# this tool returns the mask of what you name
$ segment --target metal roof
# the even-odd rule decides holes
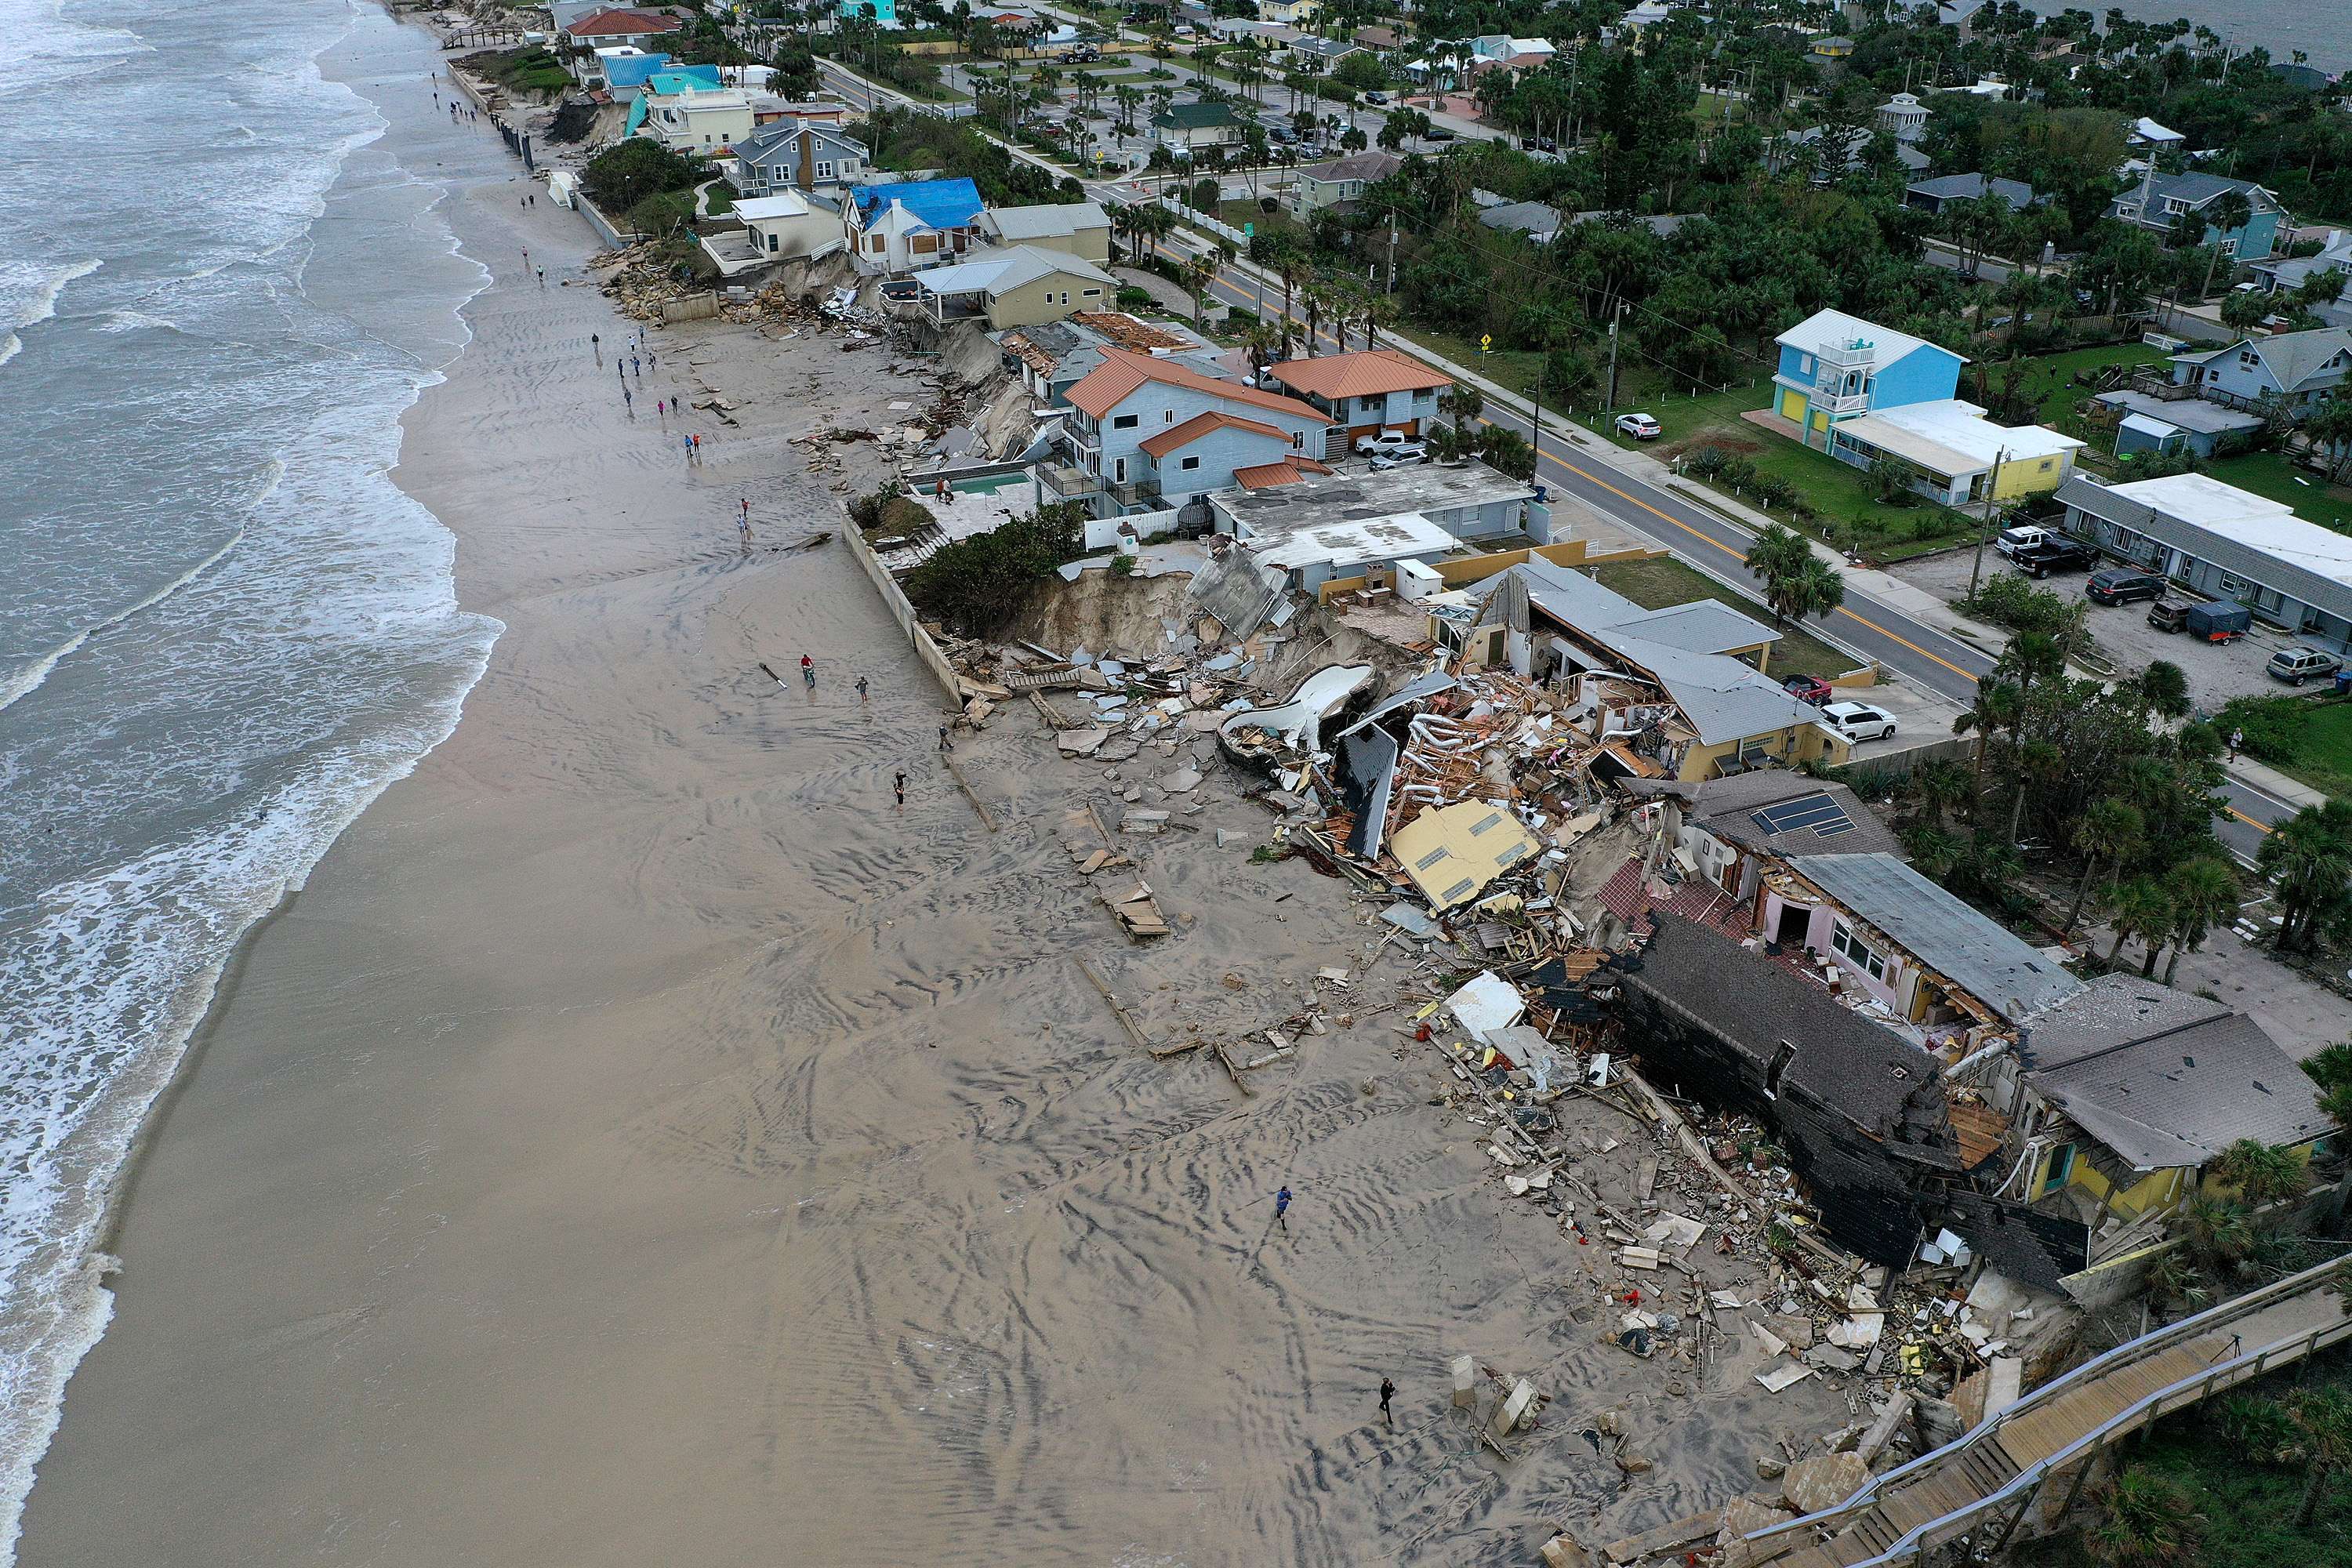
[[[1108,229],[1111,221],[1097,203],[1090,202],[1045,204],[988,209],[983,225],[1009,243],[1045,237],[1068,237],[1088,229]]]
[[[1922,348],[1933,349],[1964,363],[1965,358],[1916,337],[1836,310],[1824,309],[1779,334],[1776,343],[1817,354],[1827,349],[1839,349],[1858,342],[1874,345],[1880,351],[1876,362],[1883,368]]]
[[[1686,821],[1717,837],[1751,848],[1790,858],[1831,853],[1891,852],[1900,848],[1896,836],[1846,787],[1781,769],[1763,769],[1703,782],[1685,813]]]
[[[982,293],[993,298],[1043,278],[1062,275],[1108,284],[1116,280],[1096,265],[1064,252],[1014,245],[1001,250],[973,252],[963,262],[918,272],[914,279],[924,292],[935,294]]]
[[[1974,173],[1947,175],[1911,183],[1906,188],[1908,194],[1927,195],[1937,200],[1981,199],[1989,194],[2000,197],[2011,209],[2021,211],[2041,200],[2030,185],[2011,179]]]
[[[984,207],[973,180],[961,177],[853,186],[850,195],[865,222],[870,226],[877,214],[898,203],[912,216],[933,228],[951,228],[972,223]]]
[[[1809,858],[1800,868],[1803,877],[1928,968],[1938,973],[2000,1016],[2018,1023],[2080,991],[2083,984],[2061,965],[1889,853],[1822,855]]]

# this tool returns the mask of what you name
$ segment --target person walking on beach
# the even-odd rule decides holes
[[[692,444],[694,452],[698,461],[700,442],[699,433],[696,433],[692,437]]]
[[[1276,1197],[1276,1217],[1286,1235],[1286,1210],[1292,1200],[1292,1194],[1285,1184],[1279,1189]]]
[[[861,674],[856,680],[855,687],[862,704],[867,700],[868,691],[868,685],[867,679]]]
[[[544,269],[540,268],[537,271],[537,278],[539,286],[543,291],[544,288]]]
[[[681,435],[682,445],[690,462],[693,458],[692,439],[691,435]]]
[[[625,408],[633,419],[633,397],[629,388],[625,384],[622,389],[625,402]]]
[[[943,753],[951,753],[953,749],[950,737],[950,725],[943,723],[939,727],[939,750]]]
[[[813,660],[810,656],[803,654],[800,662],[801,669],[806,688],[813,692],[815,688],[816,679]]]
[[[1392,1427],[1393,1422],[1391,1402],[1397,1389],[1392,1381],[1384,1376],[1381,1384],[1379,1405],[1384,1423]]]
[[[601,367],[601,341],[599,335],[592,332],[592,351],[595,353],[596,363]]]
[[[898,807],[902,809],[905,802],[905,793],[908,775],[901,770],[894,773],[894,789]]]

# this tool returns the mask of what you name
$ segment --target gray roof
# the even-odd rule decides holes
[[[1301,176],[1327,183],[1359,180],[1370,183],[1386,177],[1402,165],[1403,157],[1391,153],[1368,150],[1338,159],[1301,166],[1297,173]]]
[[[751,164],[764,164],[791,151],[803,131],[814,136],[819,142],[854,152],[862,159],[869,154],[866,145],[830,125],[787,120],[758,128],[751,135],[732,142],[732,153],[740,160]]]
[[[1529,601],[1549,615],[1599,639],[1602,634],[1618,632],[1688,652],[1712,654],[1779,641],[1779,633],[1724,603],[1710,599],[1656,609],[1648,608],[1599,583],[1593,576],[1537,558],[1467,587],[1465,593],[1481,601],[1509,580],[1524,584]]]
[[[1874,1137],[1944,1152],[1957,1169],[1957,1147],[1937,1085],[1942,1064],[1923,1048],[1835,999],[1824,986],[1723,935],[1672,914],[1659,913],[1637,969],[1627,967],[1619,984],[1660,999],[1738,1047],[1762,1068],[1785,1041],[1797,1047],[1781,1077],[1781,1084],[1842,1114]]]
[[[1629,216],[1629,226],[1643,227],[1659,238],[1671,238],[1694,215],[1622,215],[1605,209],[1591,209],[1572,214],[1571,224],[1578,226],[1597,222],[1608,224],[1623,216]]]
[[[2220,1004],[2126,975],[2107,975],[2048,1010],[2028,1026],[2021,1054],[2032,1085],[2092,1136],[2137,1170],[2200,1167],[2241,1138],[2273,1145],[2304,1143],[2330,1130],[2311,1081],[2284,1049],[2250,1019]]]
[[[2083,984],[2061,965],[1889,853],[1820,855],[1807,858],[1801,872],[1837,902],[2000,1016],[2017,1023],[2080,991]]]
[[[2154,508],[2078,474],[2069,477],[2054,494],[2058,500],[2091,515],[2181,549],[2236,576],[2252,581],[2337,616],[2352,618],[2352,587],[2284,556]],[[2170,412],[2158,416],[2172,419]]]
[[[2320,328],[2276,334],[2267,338],[2243,340],[2232,348],[2251,346],[2269,369],[2282,392],[2292,394],[2304,389],[2337,354],[2352,352],[2352,331],[2341,328]],[[2337,366],[2336,378],[2341,379],[2345,371]]]
[[[1559,232],[1565,223],[1564,216],[1559,210],[1546,204],[1532,201],[1504,204],[1487,208],[1478,214],[1478,221],[1485,226],[1506,231],[1549,236]]]
[[[2199,398],[2163,400],[2128,388],[2098,395],[2097,400],[2104,405],[2159,420],[2188,431],[2214,435],[2261,428],[2265,422],[2260,414],[2233,409]]]
[[[1092,200],[1075,203],[1047,204],[988,209],[982,216],[982,226],[992,230],[1009,245],[1044,237],[1070,237],[1087,229],[1109,229],[1111,221],[1103,208]]]
[[[1309,35],[1294,39],[1286,46],[1291,52],[1317,55],[1328,58],[1337,58],[1354,52],[1360,52],[1363,47],[1350,40],[1327,38]]]
[[[1975,173],[1948,175],[1915,182],[1906,187],[1908,194],[1924,195],[1941,201],[1982,199],[1988,193],[2000,197],[2013,210],[2022,210],[2040,200],[2030,185],[2019,181]]]
[[[2267,190],[2252,182],[2198,172],[2177,174],[2154,173],[2146,181],[2150,202],[2143,210],[2141,221],[2160,227],[2166,224],[2161,204],[2168,198],[2181,198],[2192,208],[2200,208],[2221,195],[2233,192],[2246,195],[2257,212],[2279,205]],[[2134,186],[2125,196],[2137,197],[2141,187]]]
[[[1095,264],[1061,251],[1018,245],[1004,248],[972,251],[956,264],[918,272],[913,279],[923,291],[936,294],[981,293],[992,300],[1041,278],[1063,274],[1109,285],[1117,281]]]
[[[1704,782],[1685,811],[1685,820],[1717,837],[1748,847],[1793,858],[1833,853],[1897,852],[1898,837],[1845,786],[1782,769],[1763,769]],[[1805,800],[1817,795],[1838,806],[1851,826],[1846,830],[1824,834],[1809,826],[1785,829],[1759,825],[1755,817],[1770,807]]]

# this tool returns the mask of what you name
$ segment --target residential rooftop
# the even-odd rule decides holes
[[[1283,361],[1269,367],[1276,378],[1291,390],[1331,400],[1378,395],[1390,393],[1450,387],[1454,378],[1393,349],[1381,348],[1349,353],[1339,353]]]
[[[1276,491],[1248,495],[1219,494],[1212,504],[1253,529],[1274,532],[1299,526],[1303,511],[1341,520],[1375,518],[1408,511],[1433,514],[1499,502],[1533,499],[1533,485],[1511,479],[1480,463],[1458,465],[1422,464],[1377,474],[1339,473]]]
[[[2080,991],[2083,984],[2062,965],[1927,878],[1892,853],[1825,854],[1806,858],[1800,869],[1806,879],[1933,970],[2011,1023],[2020,1023]]]

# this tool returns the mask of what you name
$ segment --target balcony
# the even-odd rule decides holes
[[[1104,487],[1121,507],[1139,506],[1148,501],[1156,501],[1161,495],[1161,483],[1155,475],[1129,481],[1113,483]]]
[[[1090,501],[1103,492],[1104,487],[1097,477],[1079,468],[1061,464],[1045,463],[1037,466],[1035,472],[1048,492],[1059,500]]]

